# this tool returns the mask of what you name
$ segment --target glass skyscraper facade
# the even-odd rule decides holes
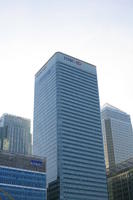
[[[17,200],[34,200],[32,199],[39,200],[46,200],[46,166],[45,168],[46,163],[45,159],[42,159],[37,157],[31,156],[27,156],[15,154],[10,154],[2,152],[0,152],[0,199],[5,200],[10,200],[8,199]]]
[[[115,166],[115,165],[124,161],[129,158],[133,157],[133,134],[131,121],[130,117],[131,116],[117,108],[114,107],[108,104],[105,104],[101,112],[102,120],[102,127],[104,142],[104,148],[105,154],[106,166],[107,168],[111,168]]]
[[[34,155],[47,156],[47,176],[48,200],[108,200],[107,194],[106,177],[104,158],[103,143],[102,139],[99,100],[97,80],[96,67],[92,65],[62,53],[58,52],[53,55],[53,56],[38,72],[35,77],[35,89],[34,112],[33,148]]]
[[[1,118],[0,119],[0,149],[6,151],[8,151],[14,153],[27,154],[31,154],[32,149],[31,148],[31,140],[30,125],[30,121],[31,120],[20,117],[8,114],[3,114]]]

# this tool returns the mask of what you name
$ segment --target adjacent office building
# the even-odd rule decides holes
[[[133,198],[133,158],[131,158],[123,162],[116,165],[117,166],[111,169],[107,169],[108,187],[109,196],[109,200],[132,200]]]
[[[104,148],[105,154],[106,166],[107,168],[111,168],[115,166],[116,164],[120,163],[129,158],[133,157],[133,137],[132,126],[130,118],[130,115],[106,103],[102,110],[101,114],[102,120],[102,127],[104,142]]]
[[[106,177],[104,158],[103,141],[102,142],[101,124],[99,102],[98,87],[97,82],[96,67],[92,65],[62,53],[57,52],[53,56],[38,72],[35,77],[34,123],[33,140],[33,150],[34,154],[47,157],[47,176],[48,200],[108,200],[107,194]]]
[[[9,143],[8,142],[7,131],[7,127],[0,127],[0,150],[4,150],[4,151],[8,150]]]
[[[27,154],[31,154],[31,140],[30,125],[30,121],[31,120],[20,117],[8,114],[3,114],[3,115],[0,119],[0,150],[8,151],[14,153]]]
[[[0,151],[0,199],[5,200],[33,200],[46,200],[46,160],[39,157],[15,154],[11,154]]]

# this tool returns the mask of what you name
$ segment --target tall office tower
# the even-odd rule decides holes
[[[1,147],[0,149],[14,153],[27,154],[31,154],[31,140],[30,125],[30,121],[31,120],[20,117],[12,115],[7,114],[3,114],[3,115],[0,119],[0,131]]]
[[[34,123],[33,140],[33,151],[35,155],[46,156],[47,158],[47,170],[48,200],[103,200],[107,199],[106,177],[105,172],[104,154],[101,127],[98,89],[97,82],[96,67],[92,65],[62,53],[57,52],[53,56],[38,72],[35,77]]]
[[[3,152],[0,151],[0,200],[46,200],[46,160],[42,158],[34,156],[28,155],[23,155],[7,153]]]
[[[103,135],[104,141],[104,147],[106,166],[107,168],[111,168],[115,166],[115,164],[121,163],[122,162],[127,159],[131,157],[133,157],[133,137],[132,126],[130,118],[130,116],[124,112],[108,104],[105,104],[101,112],[102,124]]]

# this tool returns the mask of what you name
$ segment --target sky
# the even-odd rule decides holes
[[[4,113],[9,113],[28,118],[33,119],[34,95],[34,75],[56,51],[61,51],[68,54],[97,66],[98,81],[101,107],[105,103],[109,103],[116,107],[117,107],[131,115],[133,122],[133,36],[133,0],[0,0],[0,116]]]

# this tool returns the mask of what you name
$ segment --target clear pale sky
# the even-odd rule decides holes
[[[34,85],[34,75],[51,56],[57,51],[61,51],[97,66],[98,79],[99,85],[100,101],[101,105],[107,102],[130,114],[133,122],[133,0],[0,0],[0,116],[4,113],[9,113],[33,119]]]

